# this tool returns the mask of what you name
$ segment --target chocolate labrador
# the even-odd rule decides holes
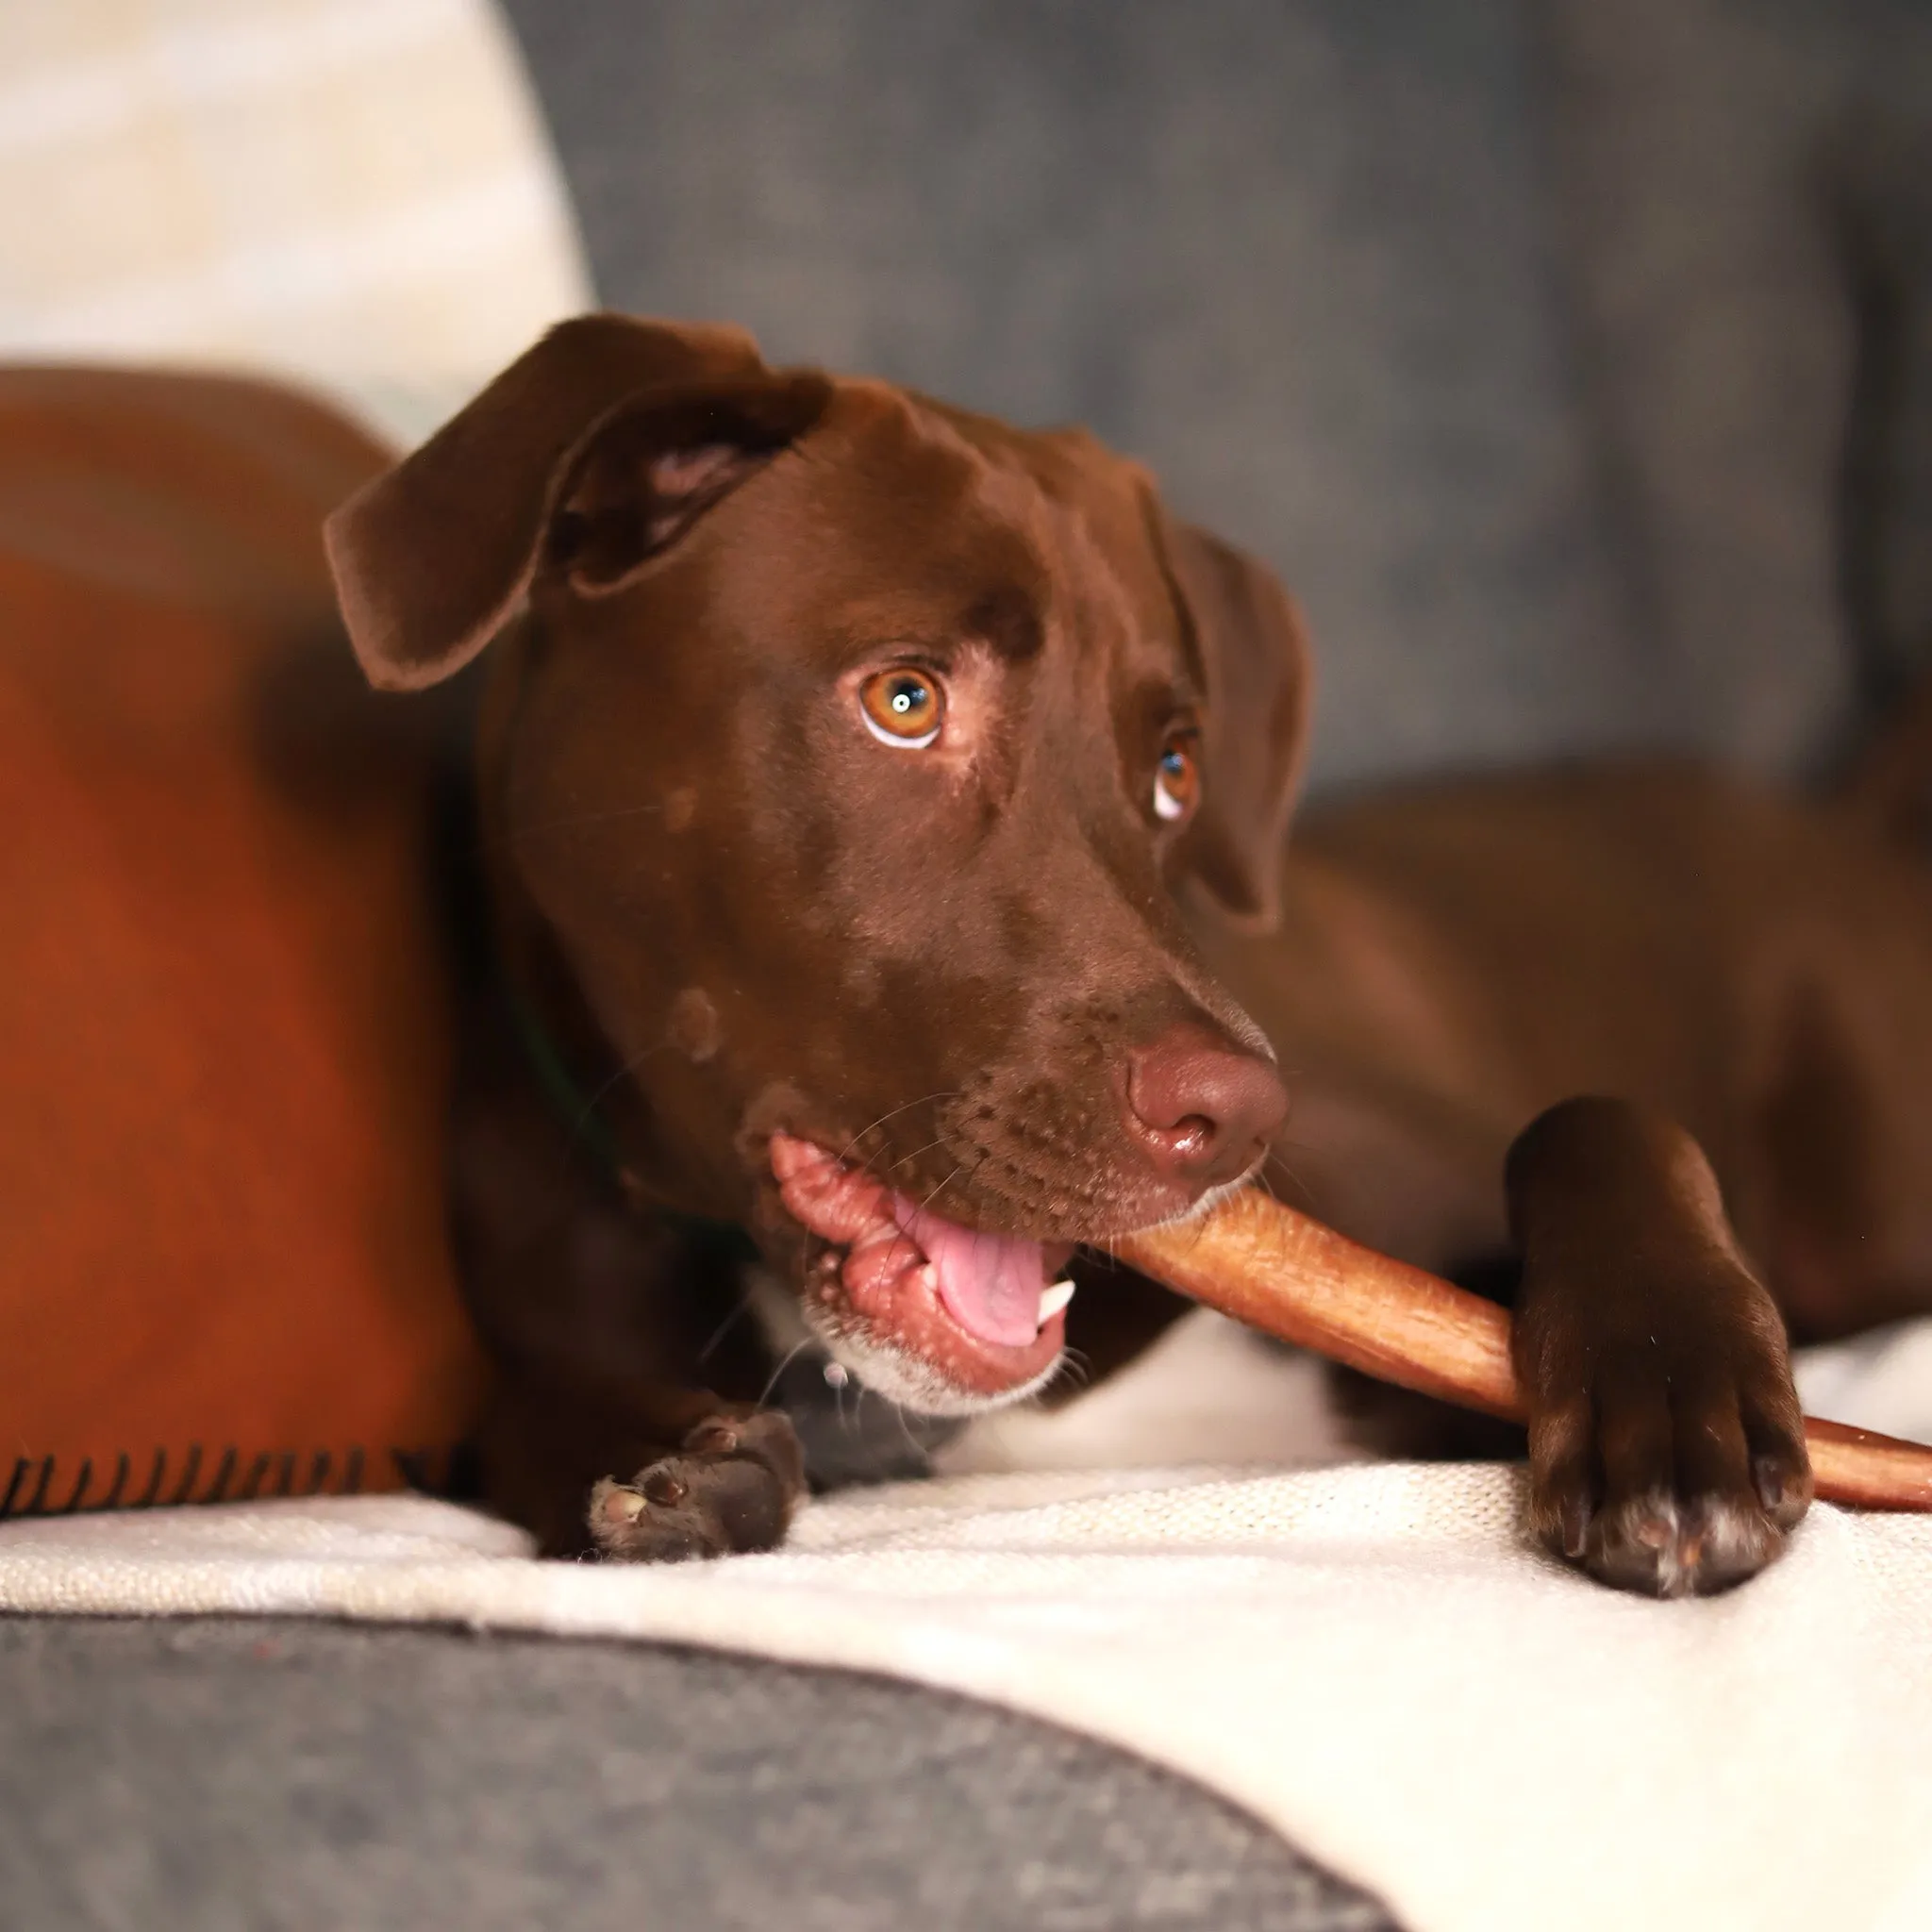
[[[1507,1278],[1524,1336],[1534,1524],[1553,1545],[1608,1582],[1660,1594],[1723,1588],[1770,1561],[1810,1494],[1785,1333],[1828,1334],[1932,1301],[1932,895],[1917,865],[1868,829],[1682,770],[1560,775],[1403,795],[1318,820],[1283,853],[1307,715],[1305,641],[1291,601],[1257,563],[1168,514],[1145,472],[1079,432],[1025,433],[885,384],[768,367],[743,333],[596,315],[556,328],[425,444],[339,510],[327,533],[347,629],[369,678],[399,691],[440,684],[487,650],[474,709],[474,799],[491,936],[470,991],[452,1154],[458,1267],[503,1377],[481,1445],[489,1496],[557,1551],[658,1560],[773,1546],[807,1483],[908,1466],[958,1418],[1044,1391],[1074,1341],[1098,1372],[1131,1355],[1182,1305],[1106,1260],[1108,1237],[1190,1213],[1265,1169],[1344,1230],[1436,1269]]]

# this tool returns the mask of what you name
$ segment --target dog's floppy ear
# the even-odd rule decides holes
[[[1161,516],[1160,533],[1169,571],[1207,687],[1202,736],[1203,790],[1200,807],[1176,845],[1176,862],[1199,880],[1225,914],[1242,926],[1266,930],[1277,920],[1282,845],[1304,761],[1310,675],[1305,631],[1297,608],[1272,573],[1235,548],[1191,525]]]
[[[376,687],[410,691],[439,682],[470,662],[510,616],[546,559],[565,565],[584,589],[608,589],[661,549],[817,418],[830,389],[822,375],[768,371],[749,335],[734,328],[652,324],[614,314],[589,314],[556,326],[417,450],[337,508],[324,531],[343,619],[363,672]]]

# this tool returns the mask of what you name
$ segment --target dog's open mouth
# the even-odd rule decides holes
[[[770,1162],[789,1215],[826,1245],[813,1264],[804,1304],[808,1324],[871,1385],[908,1407],[941,1413],[975,1408],[1027,1393],[1051,1375],[1064,1346],[1064,1312],[1074,1289],[1061,1275],[1074,1244],[1041,1242],[968,1229],[893,1191],[861,1168],[807,1141],[778,1132],[770,1141]]]

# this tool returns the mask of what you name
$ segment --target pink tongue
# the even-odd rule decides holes
[[[941,1299],[957,1323],[982,1341],[1005,1346],[1031,1345],[1040,1333],[1039,1307],[1044,1281],[1041,1243],[969,1230],[904,1202],[894,1202],[894,1217],[903,1230],[919,1245],[934,1268]]]

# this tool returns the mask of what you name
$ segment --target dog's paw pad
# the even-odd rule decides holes
[[[1658,1598],[1717,1593],[1754,1576],[1776,1558],[1810,1500],[1811,1483],[1795,1401],[1782,1362],[1726,1371],[1703,1363],[1674,1370],[1643,1356],[1603,1363],[1592,1389],[1531,1420],[1530,1527],[1548,1546],[1604,1583]]]
[[[774,1548],[783,1539],[793,1507],[804,1489],[802,1457],[789,1421],[781,1414],[761,1413],[743,1418],[710,1417],[691,1430],[679,1451],[641,1470],[626,1484],[604,1477],[591,1490],[585,1519],[593,1544],[602,1557],[624,1561],[673,1562]]]
[[[1784,1535],[1750,1496],[1708,1493],[1686,1497],[1657,1489],[1597,1512],[1587,1534],[1581,1560],[1592,1574],[1622,1589],[1664,1598],[1718,1593],[1756,1574],[1780,1554]]]

